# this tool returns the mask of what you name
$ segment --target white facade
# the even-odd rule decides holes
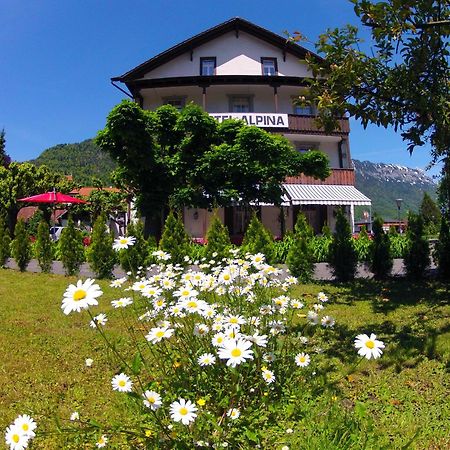
[[[283,134],[298,151],[320,150],[327,154],[333,173],[329,179],[321,181],[301,176],[286,183],[308,184],[335,185],[354,185],[354,176],[350,153],[348,118],[340,119],[341,128],[330,134],[325,134],[314,122],[314,111],[300,108],[294,102],[306,89],[304,79],[311,75],[304,59],[307,51],[296,44],[287,43],[285,39],[242,19],[236,18],[212,28],[158,55],[113,81],[123,82],[143,108],[153,109],[168,103],[180,108],[189,102],[197,103],[210,113],[244,113],[285,114],[289,125],[285,128],[270,127],[269,131]],[[310,205],[300,204],[295,207],[295,199],[287,199],[283,208],[284,220],[280,220],[281,214],[280,207],[262,206],[259,213],[263,222],[275,236],[280,236],[286,230],[292,230],[296,216],[300,210],[304,212],[317,233],[325,223],[334,229],[335,206],[315,198]],[[195,238],[205,237],[212,214],[203,210],[186,208],[184,212],[185,223],[188,233]],[[229,227],[231,234],[242,234],[246,218],[245,213],[236,208],[232,211],[219,210],[219,215]],[[356,203],[351,199],[335,205],[347,205],[347,211],[350,216]]]

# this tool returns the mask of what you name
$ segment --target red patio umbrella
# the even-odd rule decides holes
[[[34,203],[48,203],[52,204],[63,203],[88,203],[81,199],[64,194],[58,192],[52,191],[45,193],[36,195],[19,199],[17,200],[20,201]]]

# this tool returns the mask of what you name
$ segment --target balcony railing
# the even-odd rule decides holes
[[[354,169],[331,169],[331,175],[323,181],[312,177],[301,174],[301,175],[294,177],[287,177],[284,183],[291,184],[301,184],[324,185],[355,185],[355,176]]]
[[[325,134],[324,130],[318,127],[314,116],[298,115],[289,114],[288,118],[289,128],[290,130],[300,132],[306,132],[314,134]],[[339,128],[330,134],[348,134],[350,130],[349,125],[349,120],[346,118],[338,119]]]

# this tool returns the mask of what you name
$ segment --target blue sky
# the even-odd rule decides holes
[[[56,144],[77,142],[93,136],[104,126],[107,114],[124,96],[110,84],[110,78],[121,74],[154,55],[187,38],[234,16],[240,16],[277,33],[299,30],[312,41],[327,28],[356,22],[351,3],[346,0],[248,1],[227,0],[222,2],[196,1],[130,0],[126,2],[113,0],[0,0],[0,12],[2,19],[0,30],[0,129],[5,128],[8,154],[15,160],[21,161],[37,157],[43,150]],[[352,158],[424,168],[430,160],[429,148],[419,148],[410,157],[400,136],[391,131],[372,126],[365,130],[356,122],[352,120],[351,143]]]

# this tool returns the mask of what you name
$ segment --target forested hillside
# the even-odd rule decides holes
[[[96,178],[100,180],[105,187],[111,185],[111,181],[110,174],[116,166],[109,156],[100,150],[94,143],[91,138],[80,143],[66,144],[60,144],[43,151],[39,157],[29,162],[38,165],[45,165],[54,170],[62,173],[66,175],[72,175],[75,182],[79,183],[86,186],[92,185],[93,179]]]

